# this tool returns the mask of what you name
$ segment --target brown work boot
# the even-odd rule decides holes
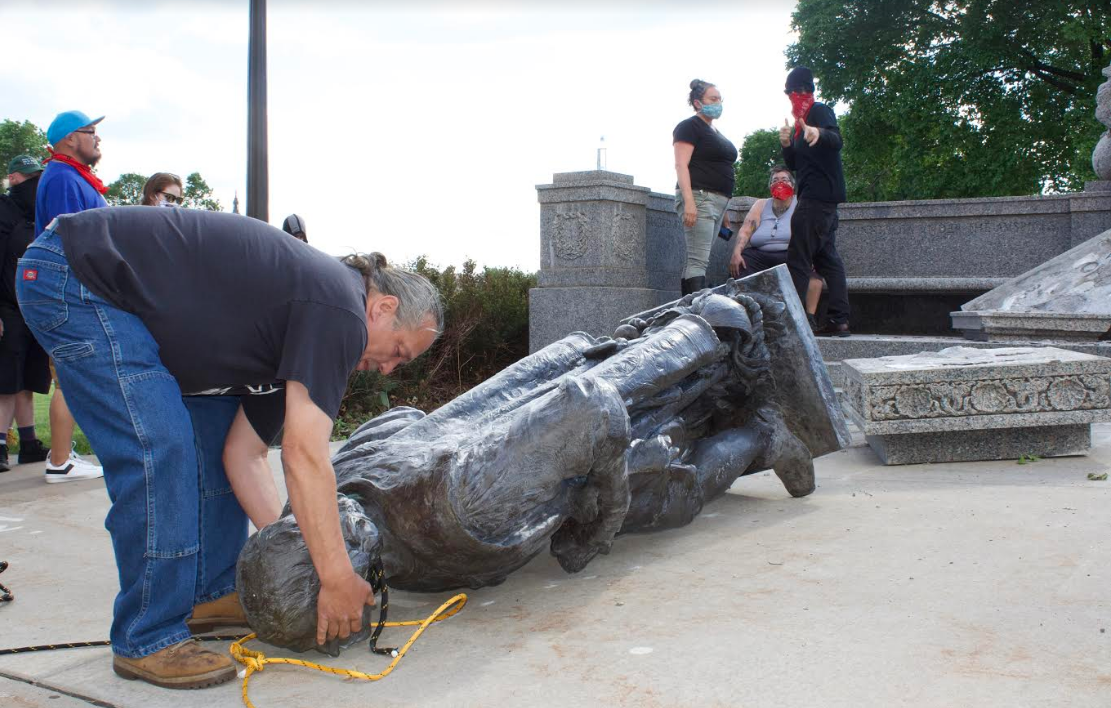
[[[194,634],[209,632],[218,627],[249,627],[243,610],[241,606],[236,591],[217,599],[195,606],[191,617],[186,620],[187,627]]]
[[[139,679],[160,687],[174,689],[197,689],[224,683],[236,677],[236,669],[230,657],[204,648],[197,639],[191,638],[142,658],[113,657],[113,669],[118,676],[130,680]]]

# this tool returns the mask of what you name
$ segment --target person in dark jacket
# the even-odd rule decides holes
[[[812,269],[824,278],[828,287],[827,324],[820,328],[812,317],[811,324],[818,336],[849,336],[849,307],[845,269],[836,248],[835,237],[838,222],[837,205],[847,199],[840,154],[843,142],[831,107],[814,100],[814,79],[811,70],[805,67],[797,67],[788,74],[784,90],[791,101],[795,126],[786,123],[779,131],[784,162],[796,175],[798,201],[791,222],[791,237],[786,261],[800,299],[804,303]]]
[[[15,295],[15,275],[17,262],[34,238],[35,196],[43,167],[37,158],[27,155],[19,155],[11,160],[8,166],[9,194],[0,196],[0,431],[0,472],[10,470],[7,434],[14,417],[17,423],[20,441],[19,464],[46,460],[46,449],[35,435],[33,393],[48,394],[51,380],[47,355],[31,334],[21,315]]]
[[[301,241],[307,243],[307,234],[304,220],[296,214],[292,214],[285,219],[283,223],[282,230]]]

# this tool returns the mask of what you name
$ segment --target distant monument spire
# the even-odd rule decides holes
[[[239,207],[239,203],[237,189],[233,198],[233,204],[232,213],[236,214],[240,214]]]
[[[605,139],[603,134],[600,139],[600,143],[597,152],[597,170],[601,171],[606,169],[606,154]]]

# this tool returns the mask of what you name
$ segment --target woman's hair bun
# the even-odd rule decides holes
[[[689,88],[693,89],[697,89],[705,83],[699,79],[695,79],[690,82]]]
[[[386,257],[381,252],[374,252],[368,255],[376,269],[385,269],[388,265]]]

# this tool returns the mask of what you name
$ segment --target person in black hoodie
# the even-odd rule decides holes
[[[36,436],[34,425],[33,392],[48,393],[51,379],[46,353],[34,338],[24,322],[15,295],[15,275],[18,260],[34,237],[36,191],[43,167],[37,159],[27,155],[21,155],[12,159],[8,167],[9,194],[0,196],[0,429],[0,472],[10,470],[7,443],[7,432],[14,417],[17,423],[20,439],[19,463],[45,461],[47,452]]]
[[[786,262],[800,299],[804,303],[812,269],[824,278],[828,286],[827,324],[819,329],[814,318],[810,318],[816,335],[846,337],[850,334],[848,322],[850,313],[845,268],[836,248],[835,237],[838,222],[837,205],[847,199],[840,154],[843,142],[831,107],[814,100],[814,81],[811,69],[796,66],[788,75],[784,91],[790,99],[795,123],[793,127],[786,121],[779,135],[784,162],[796,175],[798,201],[791,223],[791,236]]]

